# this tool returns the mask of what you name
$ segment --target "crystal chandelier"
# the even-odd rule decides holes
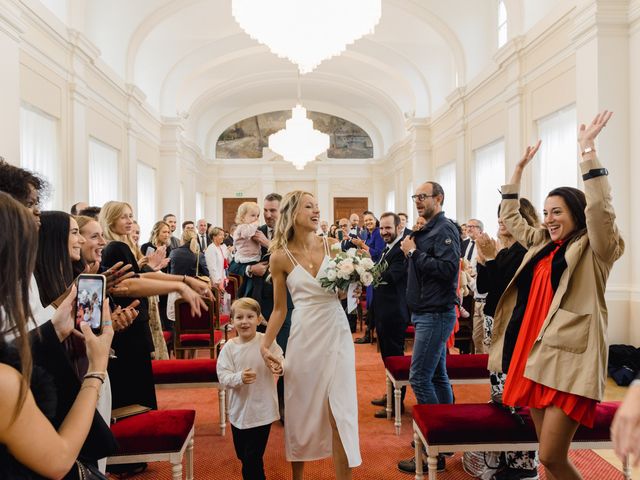
[[[381,0],[232,0],[232,14],[240,26],[248,35],[266,46],[279,57],[288,59],[297,65],[301,74],[310,73],[324,60],[341,54],[347,46],[367,34],[373,32],[381,17]]]
[[[283,156],[284,160],[293,164],[297,170],[302,170],[307,163],[314,161],[316,156],[319,155],[328,149],[330,145],[330,136],[313,128],[313,122],[308,118],[306,109],[298,104],[292,110],[292,118],[286,121],[285,128],[269,136],[268,143],[271,150]]]

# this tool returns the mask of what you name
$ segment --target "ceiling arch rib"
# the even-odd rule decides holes
[[[253,45],[243,49],[232,50],[226,47],[235,40],[226,37],[220,41],[206,45],[187,55],[171,68],[164,80],[160,93],[160,110],[163,115],[172,116],[178,111],[188,111],[190,106],[183,96],[179,103],[180,92],[190,80],[200,75],[206,75],[209,70],[214,77],[216,69],[227,71],[228,63],[241,59],[251,64],[253,55],[267,55],[269,60],[274,58],[265,47]],[[371,42],[363,42],[361,48],[349,50],[343,54],[343,58],[360,63],[374,69],[382,75],[394,79],[390,95],[397,91],[405,92],[413,97],[411,110],[415,111],[417,116],[424,117],[429,115],[431,102],[429,85],[421,70],[407,58],[390,48]],[[322,66],[319,71],[337,71],[341,62],[329,62],[326,66]],[[361,74],[359,78],[377,78]],[[296,75],[295,68],[291,65],[292,75]],[[290,63],[281,61],[282,68]]]
[[[210,159],[215,158],[216,144],[218,139],[224,130],[230,126],[244,119],[257,115],[274,111],[287,110],[291,110],[291,102],[285,99],[282,99],[253,105],[233,112],[220,118],[216,113],[211,112],[212,120],[216,121],[206,133],[205,150],[205,156]],[[377,127],[367,119],[350,110],[342,108],[332,103],[310,100],[304,103],[308,111],[313,111],[330,114],[344,119],[357,125],[365,131],[370,137],[373,144],[374,158],[379,157],[383,148],[382,143],[381,134]]]
[[[264,104],[264,98],[271,98],[278,103],[277,109],[290,109],[295,103],[295,94],[296,82],[287,76],[272,76],[266,85],[263,77],[253,85],[247,78],[241,88],[231,86],[218,89],[205,95],[195,103],[189,121],[188,131],[203,149],[208,152],[208,144],[212,141],[210,137],[212,130],[215,138],[234,121],[238,121],[252,114],[262,113],[266,110],[259,111],[253,106]],[[377,141],[374,149],[375,155],[380,156],[389,145],[406,135],[403,116],[395,107],[394,103],[390,101],[381,106],[379,96],[375,104],[360,85],[351,86],[346,83],[338,84],[333,80],[328,84],[316,78],[312,83],[307,82],[304,89],[303,103],[308,107],[314,102],[322,105],[322,110],[314,106],[315,110],[340,116],[361,126]],[[371,125],[375,125],[378,133],[371,132]],[[222,123],[222,117],[234,118]],[[269,90],[269,97],[264,94],[264,89]]]

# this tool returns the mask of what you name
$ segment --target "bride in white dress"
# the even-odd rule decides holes
[[[274,366],[279,362],[264,345],[271,345],[283,323],[287,310],[286,289],[290,292],[295,307],[291,318],[291,329],[285,361],[285,447],[287,460],[292,462],[293,480],[302,480],[304,462],[333,456],[336,478],[342,480],[351,478],[351,469],[361,464],[358,433],[358,420],[354,346],[348,322],[338,296],[323,289],[317,280],[331,256],[331,246],[336,240],[318,236],[319,212],[317,201],[309,192],[295,191],[286,195],[281,204],[281,213],[276,225],[271,246],[270,271],[274,289],[274,307],[262,344],[262,353],[267,365]]]

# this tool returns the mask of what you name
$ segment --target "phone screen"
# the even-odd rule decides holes
[[[91,275],[83,274],[78,277],[77,288],[76,315],[76,327],[80,329],[80,323],[84,321],[89,323],[94,333],[99,334],[102,329],[102,309],[103,305],[106,279],[103,275]]]

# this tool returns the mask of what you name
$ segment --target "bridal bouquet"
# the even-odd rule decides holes
[[[349,290],[349,286],[360,284],[366,287],[372,285],[375,287],[382,284],[382,274],[387,267],[387,263],[383,262],[375,264],[368,254],[352,248],[347,251],[338,253],[335,257],[330,260],[327,268],[319,279],[320,285],[328,291]],[[340,244],[335,244],[338,248]]]

